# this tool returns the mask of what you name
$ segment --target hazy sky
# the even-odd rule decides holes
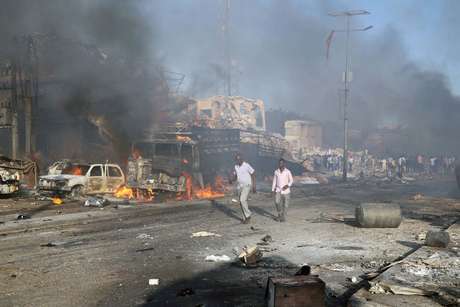
[[[375,27],[370,35],[375,35],[387,26],[391,26],[398,30],[403,39],[403,43],[411,59],[425,68],[438,70],[446,74],[450,79],[452,88],[456,94],[460,94],[460,44],[458,38],[460,31],[458,17],[460,10],[460,1],[452,0],[426,0],[422,1],[412,0],[396,0],[374,1],[356,0],[358,1],[342,1],[352,8],[365,8],[373,14],[359,19],[363,22],[373,24]]]
[[[351,69],[353,73],[349,104],[350,121],[354,128],[367,131],[380,127],[408,127],[415,138],[425,137],[422,143],[426,148],[438,148],[447,144],[460,153],[460,144],[451,144],[460,129],[460,66],[459,61],[460,43],[458,39],[460,0],[387,0],[383,1],[345,0],[231,0],[230,33],[234,95],[264,99],[266,106],[297,112],[322,121],[341,120],[340,107],[343,101],[343,83],[345,35],[338,32],[334,37],[330,51],[330,59],[326,59],[325,41],[331,29],[344,29],[345,19],[329,17],[327,12],[349,9],[366,9],[372,14],[352,18],[352,27],[374,26],[370,31],[353,33],[351,39]],[[8,37],[32,33],[53,34],[69,39],[93,44],[105,52],[114,63],[142,63],[145,68],[163,67],[168,70],[184,74],[186,79],[182,87],[184,95],[201,98],[224,93],[224,36],[222,31],[224,0],[82,0],[67,2],[58,1],[4,0],[0,21],[0,37]],[[77,58],[65,54],[62,58],[66,65],[54,65],[67,74],[78,78],[82,66]],[[142,112],[144,105],[137,99],[127,99],[119,106],[131,111],[136,103]],[[95,69],[91,75],[96,81],[104,82],[109,76]],[[160,94],[151,105],[159,106],[168,102]],[[148,86],[136,85],[137,89],[149,98]],[[106,111],[104,102],[98,101],[93,104]],[[74,97],[67,97],[71,105]],[[154,88],[161,88],[162,81]]]
[[[269,8],[289,1],[296,9],[296,13],[317,21],[324,27],[322,41],[327,37],[327,26],[340,27],[344,22],[327,16],[328,11],[348,9],[367,9],[372,15],[356,17],[353,22],[356,26],[373,25],[373,29],[366,33],[360,33],[353,41],[371,41],[378,38],[389,28],[394,29],[400,39],[408,58],[423,69],[440,71],[447,76],[454,93],[460,93],[460,66],[459,62],[460,44],[457,39],[459,24],[455,17],[456,12],[460,12],[460,1],[450,0],[387,0],[383,1],[355,0],[351,1],[339,0],[316,1],[305,0],[278,1],[274,0],[232,0],[232,22],[234,43],[238,45],[251,38],[246,37],[239,27],[244,23],[244,26],[258,28]],[[168,66],[175,70],[186,74],[188,83],[196,70],[196,65],[208,60],[214,60],[218,63],[218,58],[209,58],[210,50],[214,50],[214,56],[222,46],[216,44],[220,38],[219,25],[221,21],[223,0],[174,0],[156,4],[151,8],[160,38],[159,45],[160,55],[164,57]],[[181,45],[196,37],[198,46]],[[344,50],[337,49],[331,56],[344,58],[339,52]],[[317,48],[324,50],[324,42],[316,40]],[[343,46],[339,36],[333,44]],[[248,28],[247,35],[255,32]],[[243,83],[245,71],[240,77]],[[360,59],[354,57],[352,62],[356,62]],[[246,95],[250,94],[241,86]],[[268,27],[266,31],[274,31]],[[304,40],[310,40],[307,35]],[[260,16],[250,15],[256,13]],[[258,11],[253,10],[256,6]]]

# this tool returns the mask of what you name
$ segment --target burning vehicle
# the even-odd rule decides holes
[[[132,155],[128,163],[128,186],[140,190],[163,191],[184,194],[188,200],[193,196],[200,198],[209,198],[217,195],[222,196],[222,176],[233,162],[233,155],[239,150],[239,135],[236,130],[228,129],[194,129],[193,131],[183,132],[165,131],[153,134],[151,138],[139,141],[133,144]]]
[[[68,160],[64,160],[56,162],[49,167],[48,174],[40,177],[38,188],[40,192],[48,192],[54,194],[70,194],[73,198],[85,194],[113,193],[125,184],[125,176],[121,168],[116,164],[92,164],[76,162],[72,162]]]
[[[271,174],[272,169],[266,165],[276,165],[279,158],[283,156],[283,148],[276,146],[271,137],[264,134],[245,131],[238,129],[217,129],[201,127],[194,127],[188,130],[172,131],[174,130],[153,133],[151,137],[134,143],[132,149],[132,157],[129,159],[127,181],[128,186],[136,189],[156,191],[166,191],[186,194],[188,200],[193,196],[200,198],[211,198],[215,193],[221,194],[227,178],[234,165],[234,155],[239,152],[243,153],[244,157],[254,165],[260,175]],[[294,174],[303,171],[301,164],[287,160]]]
[[[36,164],[32,161],[11,159],[4,156],[0,156],[0,195],[8,195],[19,191],[21,181],[26,175],[31,174],[33,175],[32,181],[34,182],[31,185],[35,184],[37,175],[36,168]]]

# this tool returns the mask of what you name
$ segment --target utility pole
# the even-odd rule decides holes
[[[232,65],[230,47],[229,18],[230,20],[230,0],[225,0],[224,23],[223,27],[224,37],[224,42],[225,48],[224,46],[226,72],[225,89],[227,93],[227,97],[232,95]]]
[[[333,32],[345,32],[346,34],[345,66],[344,78],[344,94],[343,117],[344,134],[343,153],[343,161],[342,178],[344,182],[347,181],[348,163],[348,113],[347,106],[348,108],[349,90],[350,75],[349,66],[349,48],[350,32],[366,31],[372,28],[372,25],[364,28],[350,29],[350,18],[357,15],[367,15],[371,13],[364,10],[352,10],[348,11],[330,13],[327,15],[334,17],[346,17],[346,30],[333,30]]]

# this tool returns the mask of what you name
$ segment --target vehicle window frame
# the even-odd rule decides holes
[[[89,176],[87,176],[91,178],[94,177],[103,177],[103,169],[102,165],[101,165],[97,164],[99,165],[94,165],[90,168],[88,172]],[[100,175],[96,176],[93,176],[92,173],[93,169],[96,169],[94,168],[99,168],[100,170]]]
[[[108,165],[107,168],[107,176],[111,178],[122,178],[123,176],[123,174],[121,170],[118,166],[112,165]],[[111,174],[111,170],[112,168],[116,170],[117,173],[118,171],[118,176],[112,176]]]

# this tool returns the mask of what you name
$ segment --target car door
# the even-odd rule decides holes
[[[124,175],[120,167],[117,165],[108,164],[106,167],[107,185],[106,192],[111,193],[112,193],[119,187],[125,183],[125,180]]]
[[[102,164],[96,164],[92,165],[88,173],[88,181],[86,189],[88,194],[93,193],[99,193],[103,192],[103,190],[106,184],[105,183],[105,173]]]

